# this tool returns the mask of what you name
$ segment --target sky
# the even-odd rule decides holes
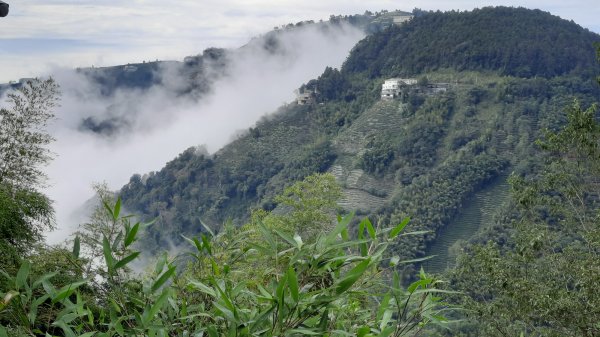
[[[47,73],[58,67],[106,66],[160,59],[179,60],[188,55],[194,55],[209,47],[238,47],[251,38],[283,24],[305,20],[325,20],[332,14],[360,14],[367,10],[373,11],[398,9],[410,11],[414,8],[429,10],[468,10],[478,7],[494,5],[519,6],[542,9],[566,19],[573,20],[584,27],[600,34],[600,0],[537,0],[503,1],[461,0],[457,1],[439,0],[422,1],[418,0],[393,1],[381,0],[301,0],[169,0],[7,0],[11,7],[10,15],[0,19],[0,83]]]
[[[282,43],[284,52],[270,55],[259,49],[247,48],[230,60],[231,75],[215,81],[211,93],[199,101],[178,97],[168,85],[179,81],[167,68],[159,70],[164,77],[172,79],[145,92],[122,89],[109,98],[100,94],[100,89],[72,70],[77,67],[99,67],[155,60],[182,60],[185,56],[198,54],[208,47],[237,48],[274,27],[306,20],[327,20],[330,15],[362,14],[366,11],[423,9],[428,10],[465,10],[492,5],[520,6],[545,10],[600,33],[600,1],[594,0],[494,1],[423,1],[305,0],[301,1],[231,0],[6,0],[12,7],[9,16],[0,19],[0,84],[25,77],[53,75],[62,88],[61,105],[49,130],[56,140],[50,148],[55,158],[46,169],[49,178],[45,191],[53,201],[59,230],[48,234],[48,242],[58,243],[86,218],[80,212],[82,204],[93,196],[92,183],[106,182],[111,190],[119,190],[133,174],[160,170],[167,163],[190,146],[201,146],[213,153],[282,105],[294,101],[294,92],[301,84],[319,76],[326,66],[340,67],[351,48],[365,35],[349,26],[325,32],[307,25],[286,35]],[[110,137],[100,136],[81,130],[82,118],[104,116],[108,111],[121,114],[129,121],[124,131]]]

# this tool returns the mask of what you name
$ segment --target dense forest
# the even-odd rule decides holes
[[[345,64],[344,70],[351,73],[364,72],[370,77],[389,76],[408,76],[442,68],[453,68],[459,70],[496,70],[499,74],[523,77],[550,77],[575,73],[586,75],[595,74],[599,67],[590,55],[591,45],[599,40],[597,35],[573,23],[539,10],[530,10],[523,8],[489,7],[467,12],[430,12],[420,16],[406,25],[395,26],[379,34],[373,34],[357,45]]]
[[[91,217],[65,246],[49,247],[42,244],[43,232],[53,226],[51,201],[39,191],[44,179],[39,168],[51,159],[46,146],[53,139],[43,128],[52,117],[59,91],[54,81],[31,81],[9,96],[8,107],[0,109],[0,246],[5,253],[0,261],[0,336],[315,336],[599,336],[599,265],[598,191],[600,126],[596,102],[600,100],[600,37],[574,24],[538,10],[499,7],[463,12],[412,12],[416,16],[405,24],[379,26],[353,49],[341,69],[326,68],[321,76],[301,86],[315,93],[311,104],[286,104],[213,155],[192,146],[157,172],[136,175],[116,194],[98,185],[99,202]],[[478,218],[477,230],[454,242],[452,261],[445,255],[448,269],[429,270],[427,251],[439,236],[464,226],[458,220],[468,202],[481,190],[499,186],[507,175],[509,192],[497,195],[491,216]],[[415,78],[415,84],[403,85],[394,99],[381,99],[381,84],[389,77]],[[368,26],[370,14],[349,19]]]

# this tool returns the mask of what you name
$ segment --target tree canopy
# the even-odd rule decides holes
[[[50,200],[36,189],[44,183],[44,175],[41,169],[51,158],[47,145],[53,140],[46,130],[47,123],[54,117],[53,112],[58,100],[58,86],[52,79],[29,81],[17,91],[8,94],[9,107],[0,109],[0,243],[3,253],[0,259],[0,268],[9,268],[17,263],[19,257],[31,249],[31,245],[42,238],[44,231],[52,228],[53,212]]]

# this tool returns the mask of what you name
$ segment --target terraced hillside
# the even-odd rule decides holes
[[[406,127],[406,119],[404,118],[406,106],[397,100],[382,100],[377,102],[371,107],[362,113],[357,119],[353,121],[352,125],[334,138],[333,143],[337,151],[341,155],[350,155],[352,156],[361,155],[370,138],[382,134],[389,134],[398,133]]]
[[[444,228],[438,233],[437,238],[427,250],[425,255],[436,256],[422,264],[426,272],[439,273],[453,266],[457,255],[460,251],[463,245],[483,226],[489,225],[493,222],[493,217],[499,210],[502,203],[506,201],[509,195],[509,187],[506,181],[508,175],[502,174],[496,178],[488,186],[472,195],[465,203],[465,207],[462,208],[457,216]]]
[[[158,221],[147,239],[161,246],[170,241],[177,241],[181,233],[192,235],[202,230],[200,220],[216,228],[229,219],[240,226],[246,222],[252,209],[273,210],[276,206],[273,197],[294,182],[316,172],[331,172],[343,188],[343,197],[339,203],[342,212],[357,211],[362,216],[369,216],[373,222],[396,223],[408,215],[412,219],[409,229],[430,231],[423,237],[404,237],[396,244],[395,253],[408,258],[434,251],[445,257],[449,246],[473,233],[486,221],[487,207],[504,198],[495,179],[509,168],[519,174],[530,172],[540,160],[534,140],[543,136],[543,128],[555,129],[564,123],[566,106],[576,97],[583,105],[600,100],[600,91],[590,76],[565,74],[546,77],[524,77],[508,76],[498,69],[468,70],[449,68],[406,74],[418,80],[415,87],[394,100],[380,101],[381,85],[386,78],[360,68],[353,71],[346,62],[341,70],[327,68],[321,76],[302,87],[319,88],[313,105],[288,104],[272,115],[265,118],[224,148],[211,155],[190,149],[158,172],[133,178],[121,191],[125,206]],[[409,34],[412,22],[401,28],[391,28],[375,35],[377,44],[367,38],[353,50],[350,61],[367,48],[379,46],[387,41],[395,48],[402,47],[391,33]],[[447,83],[447,90],[433,94],[426,89],[429,83]],[[447,23],[472,15],[490,16],[490,11],[478,11],[453,17]],[[439,269],[449,261],[442,259],[430,268]],[[389,64],[390,69],[402,69],[402,59],[398,65]],[[530,12],[536,19],[540,19],[539,12]],[[506,8],[498,11],[506,19]],[[496,195],[485,194],[491,187]],[[597,38],[586,33],[583,39]],[[450,28],[440,25],[440,31]],[[548,60],[553,65],[561,63]]]
[[[376,137],[392,138],[394,134],[401,134],[405,127],[403,123],[405,122],[404,113],[406,106],[400,101],[379,101],[357,118],[350,127],[341,132],[333,139],[332,143],[337,155],[337,160],[329,171],[335,176],[343,188],[344,197],[340,201],[340,206],[347,211],[355,210],[364,213],[383,207],[389,201],[394,189],[394,181],[389,177],[374,177],[356,166],[357,159],[363,155],[368,145],[369,141]]]

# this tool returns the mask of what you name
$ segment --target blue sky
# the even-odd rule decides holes
[[[465,10],[492,5],[520,6],[541,9],[575,22],[593,31],[600,33],[600,0],[572,0],[489,1],[475,0],[466,1],[418,0],[395,1],[377,0],[370,1],[350,0],[305,0],[301,1],[281,0],[170,0],[8,0],[11,6],[10,16],[0,19],[0,82],[44,74],[59,67],[103,66],[159,59],[181,59],[185,56],[199,53],[207,47],[236,47],[243,44],[252,37],[265,32],[276,26],[296,21],[326,19],[332,14],[353,14],[371,11],[400,9],[409,11],[414,8],[447,10],[454,9]]]

